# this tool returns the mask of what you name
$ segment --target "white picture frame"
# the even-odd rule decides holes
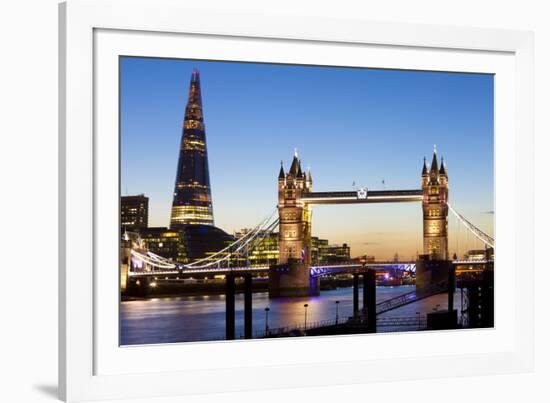
[[[390,371],[393,380],[530,371],[533,367],[533,299],[534,247],[533,202],[534,198],[533,139],[533,36],[530,32],[372,22],[360,20],[334,20],[194,10],[168,0],[133,1],[73,0],[60,5],[60,137],[59,198],[60,202],[59,337],[59,389],[62,398],[68,401],[179,395],[270,388],[343,384],[385,380]],[[184,39],[196,57],[213,58],[212,52],[218,52],[218,59],[333,64],[326,49],[344,65],[378,63],[375,67],[492,72],[499,78],[495,85],[495,146],[498,264],[507,275],[496,278],[496,330],[475,330],[463,332],[421,332],[405,336],[419,346],[412,354],[369,350],[371,337],[400,338],[404,335],[371,335],[267,341],[196,343],[130,348],[119,348],[117,339],[118,291],[118,265],[110,272],[105,270],[112,258],[105,251],[110,243],[118,249],[115,231],[108,232],[109,225],[118,226],[112,197],[118,166],[117,134],[112,131],[117,118],[116,81],[111,73],[115,56],[132,52],[146,56],[184,57],[177,44]],[[346,351],[361,351],[352,355],[330,354],[336,342]],[[357,57],[357,50],[370,57],[370,63]],[[320,348],[326,352],[321,358],[314,355]],[[169,359],[180,355],[188,360]],[[506,296],[497,289],[507,289]],[[225,46],[215,45],[223,39]]]

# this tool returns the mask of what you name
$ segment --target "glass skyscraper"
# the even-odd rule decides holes
[[[188,98],[183,125],[179,156],[171,215],[170,228],[176,228],[190,224],[214,225],[207,152],[204,120],[203,115],[199,71],[195,69],[192,73]]]

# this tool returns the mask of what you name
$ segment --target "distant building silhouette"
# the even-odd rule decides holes
[[[333,264],[351,261],[350,252],[350,248],[348,244],[329,244],[328,239],[321,239],[315,236],[311,236],[311,264],[315,265],[320,264]],[[278,232],[269,233],[265,232],[260,234],[262,239],[257,245],[252,253],[247,258],[248,263],[253,266],[270,265],[278,264],[279,258],[279,240],[280,236]],[[234,238],[240,238],[252,230],[249,228],[243,228],[242,230],[235,232]]]
[[[170,229],[163,227],[150,227],[140,231],[140,235],[146,246],[149,251],[158,255],[162,256],[175,262],[186,263],[189,261],[185,245],[185,240],[182,231]]]
[[[216,227],[208,225],[192,224],[186,224],[177,229],[172,229],[164,227],[152,227],[140,230],[140,235],[146,246],[149,251],[179,263],[190,263],[199,259],[205,258],[224,248],[234,241],[234,237],[226,233],[222,230]]]
[[[147,228],[148,224],[148,209],[149,199],[142,194],[141,195],[125,196],[121,197],[120,211],[121,217],[121,223],[122,233],[126,230],[131,231],[137,231],[144,228]]]

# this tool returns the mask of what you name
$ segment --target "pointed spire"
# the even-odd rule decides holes
[[[297,177],[303,177],[303,173],[301,167],[301,162],[302,161],[298,160],[298,168]]]
[[[436,173],[438,172],[438,168],[437,155],[436,145],[434,143],[434,151],[431,165],[430,172],[434,172]]]
[[[422,176],[427,176],[428,174],[428,172],[426,159],[424,156],[423,165],[422,172]]]
[[[312,182],[312,179],[311,170],[310,166],[308,166],[306,174],[306,180],[310,182]]]
[[[441,163],[439,171],[439,174],[442,175],[447,176],[446,167],[446,165],[444,161],[443,156],[441,159]]]
[[[197,107],[202,108],[202,104],[200,84],[200,74],[198,69],[193,69],[190,83],[188,101],[188,107]]]
[[[292,175],[297,176],[299,168],[299,159],[298,159],[296,151],[295,152],[294,157],[289,171]]]
[[[192,72],[191,82],[195,82],[196,83],[200,81],[200,74],[198,69],[196,68],[194,68]]]
[[[283,164],[283,162],[281,159],[281,165],[279,174],[278,178],[280,179],[284,179],[285,176]]]

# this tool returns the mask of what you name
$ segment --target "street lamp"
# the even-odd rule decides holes
[[[265,335],[267,336],[269,332],[268,319],[268,314],[270,310],[269,306],[264,309],[265,311]]]
[[[336,307],[336,313],[335,324],[338,325],[339,317],[339,305],[340,301],[338,300],[335,301]]]
[[[307,327],[307,311],[308,305],[307,303],[305,304],[304,305],[305,310],[304,315],[304,333]]]

